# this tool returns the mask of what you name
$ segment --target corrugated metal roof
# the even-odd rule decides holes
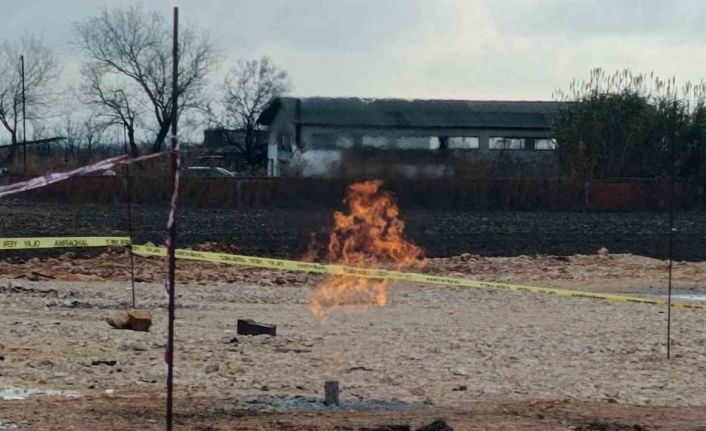
[[[295,102],[300,101],[298,122],[303,124],[341,126],[406,127],[513,128],[548,128],[553,117],[557,114],[563,102],[531,101],[505,101],[389,99],[340,98],[310,97],[301,99],[284,98],[275,99],[260,117],[259,121],[263,124],[268,124],[286,100]]]

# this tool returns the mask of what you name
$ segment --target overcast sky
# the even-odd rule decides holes
[[[702,0],[308,0],[151,0],[142,2],[145,9],[157,9],[169,16],[172,6],[179,6],[182,20],[206,29],[217,43],[225,62],[267,55],[291,74],[295,95],[480,99],[550,99],[553,89],[567,87],[572,78],[585,78],[594,66],[611,71],[624,68],[645,72],[654,71],[662,77],[676,76],[678,81],[700,81],[706,74],[706,5]],[[63,56],[65,76],[75,77],[80,60],[70,48],[72,22],[97,13],[102,6],[133,5],[127,0],[0,0],[0,41],[29,31],[38,33]]]

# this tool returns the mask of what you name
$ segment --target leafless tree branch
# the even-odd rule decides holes
[[[144,12],[138,5],[125,9],[105,9],[98,15],[77,23],[74,27],[78,46],[87,56],[92,67],[100,67],[104,72],[124,76],[134,83],[138,91],[124,94],[125,101],[135,106],[142,105],[152,112],[157,126],[152,148],[155,152],[161,150],[170,126],[172,109],[171,94],[171,29],[162,15],[156,12]],[[201,97],[207,76],[216,61],[213,45],[207,36],[190,27],[180,30],[179,50],[178,91],[179,99],[177,114],[203,104]]]
[[[263,150],[257,147],[256,134],[258,129],[257,120],[264,109],[272,99],[290,91],[291,83],[286,71],[277,67],[268,57],[265,56],[258,60],[240,60],[231,70],[225,80],[223,87],[223,104],[227,117],[234,122],[234,126],[245,130],[246,134],[244,151],[249,164],[256,163]]]
[[[41,118],[52,94],[52,87],[58,76],[59,67],[55,55],[36,37],[26,36],[17,40],[11,41],[6,41],[0,45],[0,124],[10,133],[12,146],[11,151],[5,161],[9,161],[15,156],[18,143],[18,126],[21,120],[22,110],[22,82],[20,56],[24,56],[25,82],[25,102],[27,119],[37,119]]]

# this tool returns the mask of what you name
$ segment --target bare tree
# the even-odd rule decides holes
[[[85,145],[85,159],[81,162],[86,162],[90,160],[97,145],[101,144],[107,126],[104,122],[100,121],[96,115],[92,113],[84,118],[81,123],[82,133]]]
[[[63,137],[63,161],[76,160],[80,163],[86,163],[90,161],[96,148],[100,145],[102,138],[107,127],[112,126],[93,113],[86,115],[77,115],[73,113],[68,113],[63,116],[62,121],[57,124],[54,129],[54,135]],[[52,153],[50,149],[49,153],[50,157]]]
[[[14,41],[6,41],[0,45],[0,124],[10,133],[11,150],[5,162],[11,160],[15,156],[18,144],[18,127],[21,121],[22,109],[22,76],[20,56],[24,56],[25,96],[25,102],[27,119],[31,121],[41,117],[42,111],[52,93],[50,88],[58,76],[58,63],[53,53],[37,38],[28,36]]]
[[[134,106],[141,104],[154,114],[156,133],[152,147],[153,152],[161,150],[170,126],[172,109],[171,96],[171,29],[162,15],[156,12],[145,13],[138,5],[125,9],[105,9],[98,15],[74,24],[78,45],[89,58],[87,68],[101,68],[103,73],[117,73],[135,82],[140,94],[125,94],[126,99]],[[178,87],[179,102],[177,116],[187,109],[202,105],[200,98],[209,69],[215,64],[214,48],[208,37],[191,27],[180,29]]]
[[[81,93],[80,100],[96,109],[97,116],[105,127],[113,125],[122,127],[126,132],[130,151],[133,157],[137,157],[139,153],[135,138],[135,131],[139,112],[134,105],[138,102],[129,94],[135,94],[129,89],[135,85],[122,75],[110,72],[104,65],[97,63],[88,63],[81,69],[84,80],[81,86]]]
[[[291,84],[287,72],[277,67],[266,55],[259,60],[240,60],[230,71],[225,80],[223,89],[224,95],[223,102],[227,118],[226,125],[234,125],[245,130],[244,148],[239,149],[245,154],[248,164],[255,164],[262,158],[264,150],[257,147],[257,120],[265,107],[273,99],[291,90]]]
[[[61,122],[54,127],[54,133],[55,135],[64,137],[63,144],[63,158],[64,162],[74,158],[80,153],[82,141],[82,131],[79,124],[76,122],[74,114],[70,113],[66,113],[63,117]]]

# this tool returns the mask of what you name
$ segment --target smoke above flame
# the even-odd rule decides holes
[[[349,185],[344,201],[348,208],[347,212],[334,212],[334,226],[329,235],[326,256],[327,262],[346,266],[378,269],[380,268],[402,270],[412,267],[420,267],[424,265],[424,257],[422,249],[404,238],[405,223],[399,219],[399,210],[394,195],[381,189],[382,181],[372,180]],[[335,276],[331,275],[313,290],[310,297],[309,306],[312,314],[324,320],[336,309],[353,307],[382,306],[386,305],[390,281],[361,278],[349,276]],[[310,247],[309,257],[315,254]]]

